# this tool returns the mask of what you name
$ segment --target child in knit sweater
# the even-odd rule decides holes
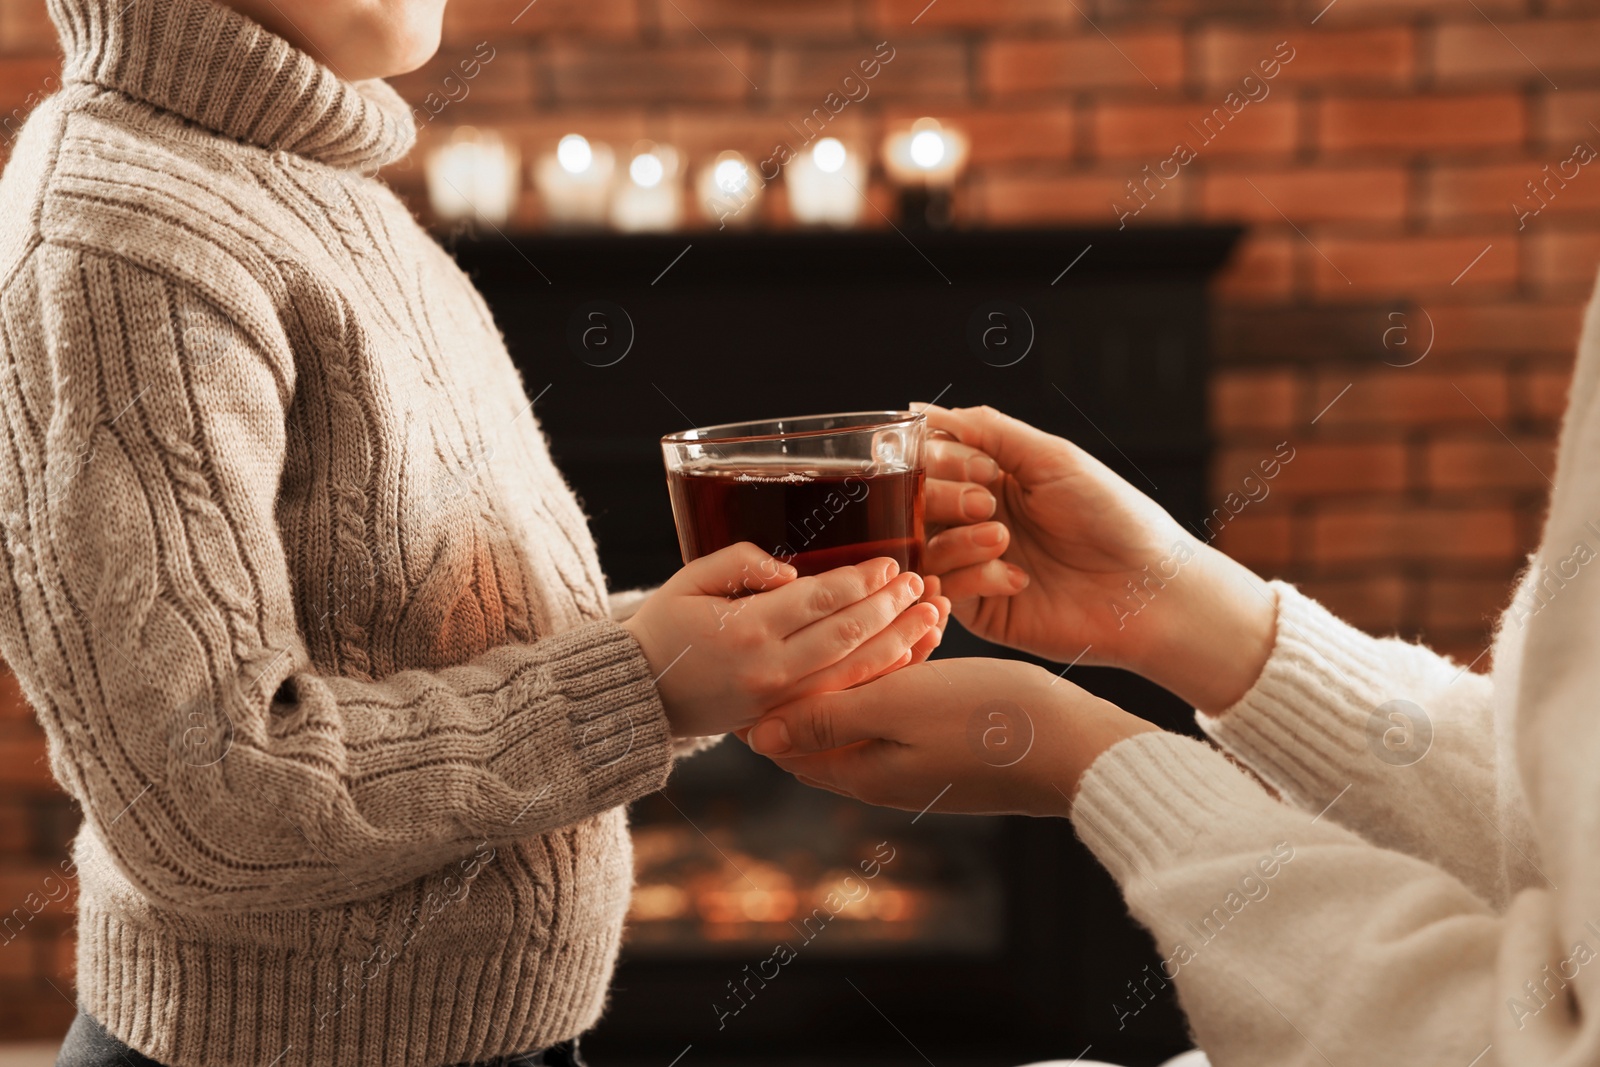
[[[425,0],[49,0],[65,56],[61,90],[29,117],[0,182],[0,648],[48,732],[51,769],[85,812],[73,857],[79,877],[77,984],[80,1012],[61,1064],[155,1063],[178,1067],[440,1067],[510,1055],[520,1064],[574,1062],[572,1043],[600,1014],[628,902],[632,867],[623,804],[659,788],[688,740],[741,728],[778,703],[849,686],[928,655],[948,608],[935,584],[881,559],[806,579],[748,543],[697,560],[653,593],[610,596],[580,508],[552,463],[517,372],[479,294],[374,173],[413,145],[411,110],[377,77],[415,67],[437,46],[442,3]],[[933,522],[961,522],[961,500],[994,503],[982,487],[932,482],[927,509]],[[957,535],[929,551],[930,570],[992,561],[1002,547]],[[728,622],[729,591],[754,593]]]

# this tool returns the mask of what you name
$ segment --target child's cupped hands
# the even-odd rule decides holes
[[[900,572],[895,560],[885,557],[803,578],[792,567],[745,541],[690,562],[646,599],[637,612],[622,624],[635,636],[651,666],[674,737],[704,736],[745,729],[771,708],[805,697],[845,689],[927,657],[938,644],[950,603],[917,574]]]

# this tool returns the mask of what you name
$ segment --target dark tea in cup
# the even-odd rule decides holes
[[[669,488],[683,558],[685,563],[736,542],[750,541],[807,575],[884,556],[895,559],[902,571],[921,571],[923,550],[924,416],[914,412],[859,412],[725,425],[687,431],[662,438]]]

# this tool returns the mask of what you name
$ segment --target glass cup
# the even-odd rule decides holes
[[[661,441],[679,543],[685,563],[737,542],[750,541],[807,575],[884,556],[894,558],[903,572],[921,570],[924,539],[923,511],[925,415],[908,411],[869,411],[764,420],[705,427],[667,435]]]

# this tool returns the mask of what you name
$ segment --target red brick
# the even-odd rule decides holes
[[[1546,87],[1572,77],[1593,78],[1595,52],[1600,49],[1600,19],[1544,19],[1533,21],[1491,23],[1482,19],[1440,24],[1434,32],[1431,66],[1435,77],[1442,82],[1461,81],[1513,81]]]
[[[0,737],[0,789],[37,793],[55,793],[61,791],[51,773],[46,756],[45,743],[42,734],[35,738]]]
[[[1545,232],[1540,232],[1527,241],[1529,280],[1542,294],[1584,296],[1595,289],[1597,268],[1600,264],[1600,232],[1591,230],[1570,232],[1552,228]]]
[[[1292,444],[1293,452],[1290,461],[1279,463],[1277,476],[1266,483],[1272,495],[1287,497],[1311,497],[1320,499],[1343,494],[1366,494],[1406,489],[1407,459],[1405,445],[1398,443],[1326,443],[1297,441]],[[1238,491],[1243,478],[1254,473],[1259,476],[1259,463],[1273,458],[1273,449],[1257,446],[1232,448],[1219,453],[1212,466],[1211,484],[1222,492]]]
[[[1298,237],[1280,234],[1264,234],[1254,231],[1245,235],[1225,265],[1213,280],[1212,291],[1221,300],[1238,303],[1278,302],[1291,297],[1296,285],[1295,256]]]
[[[31,800],[11,799],[0,799],[0,856],[11,857],[31,851],[33,844],[31,809]]]
[[[594,50],[564,40],[549,48],[545,62],[555,95],[562,103],[591,102],[630,104],[645,102],[733,102],[745,98],[752,90],[748,78],[756,72],[753,53],[747,46],[731,41],[721,45],[721,52],[704,43],[686,43],[657,47],[617,46]]]
[[[1541,160],[1485,165],[1444,165],[1435,169],[1429,179],[1424,200],[1427,216],[1434,221],[1471,217],[1488,217],[1520,230],[1535,231],[1548,227],[1552,216],[1600,210],[1600,161],[1580,168],[1562,155]],[[1533,181],[1536,191],[1529,191],[1528,183]],[[1573,177],[1563,179],[1563,172]]]
[[[35,716],[33,710],[27,701],[13,672],[0,665],[0,720],[11,718],[31,719]]]
[[[1568,89],[1558,92],[1540,94],[1538,133],[1546,143],[1567,153],[1580,141],[1600,148],[1600,132],[1592,123],[1600,113],[1600,90]]]
[[[1329,221],[1366,221],[1401,222],[1405,216],[1408,181],[1407,173],[1399,167],[1336,168],[1320,167],[1283,171],[1207,172],[1202,193],[1203,212],[1211,218],[1280,224],[1285,215],[1298,224]]]
[[[1338,617],[1364,631],[1381,635],[1393,633],[1405,624],[1412,583],[1393,575],[1376,575],[1368,577],[1328,577],[1307,579],[1297,583],[1299,589],[1319,602]]]
[[[1413,22],[1415,16],[1443,16],[1449,18],[1459,18],[1462,14],[1461,6],[1454,0],[1337,0],[1330,4],[1328,0],[1301,0],[1301,12],[1308,22],[1314,18],[1316,27],[1325,27],[1402,21]],[[1521,15],[1529,10],[1528,0],[1473,0],[1479,9],[1490,16]]]
[[[1406,318],[1395,318],[1395,301],[1372,301],[1356,304],[1310,304],[1246,307],[1220,303],[1213,318],[1213,344],[1223,362],[1336,366],[1364,365],[1374,369],[1387,357],[1391,366],[1401,361],[1389,352],[1402,348],[1398,334],[1388,333],[1398,325],[1405,326]],[[1307,243],[1289,230],[1278,228],[1278,236],[1291,243],[1304,260],[1315,254]],[[1389,348],[1384,343],[1384,334],[1389,334]]]
[[[660,8],[660,26],[666,33],[701,38],[702,32],[722,45],[722,34],[756,34],[781,37],[786,40],[819,36],[850,37],[855,26],[855,6],[852,0],[764,0],[760,3],[750,3],[745,0],[674,0]],[[865,47],[865,53],[871,55],[871,47]]]
[[[36,957],[37,940],[25,927],[22,933],[12,935],[11,941],[5,940],[5,935],[0,933],[0,982],[23,982],[33,980],[38,972]],[[0,912],[1,918],[9,912]]]
[[[507,38],[567,34],[615,36],[636,34],[639,29],[637,0],[539,0],[524,7],[524,0],[451,0],[445,8],[444,35],[446,51],[453,44],[486,41],[495,46]]]
[[[981,54],[981,84],[986,91],[997,96],[1078,89],[1101,91],[1114,88],[1178,89],[1184,76],[1183,39],[1177,31],[1109,32],[1109,40],[1097,33],[1065,38],[1043,39],[1002,39],[987,43]]]
[[[75,1006],[67,998],[68,992],[51,988],[40,980],[25,985],[14,983],[0,983],[0,1032],[6,1033],[8,1040],[27,1041],[42,1040],[58,1047],[75,1013]]]
[[[59,60],[52,58],[23,58],[7,57],[0,65],[0,116],[8,115],[16,109],[18,117],[25,117],[44,97],[61,88]]]
[[[1509,415],[1509,388],[1505,375],[1498,371],[1447,373],[1429,372],[1423,362],[1410,366],[1390,366],[1378,370],[1326,371],[1319,381],[1314,404],[1321,414],[1316,425],[1326,431],[1353,429],[1410,429],[1465,424],[1481,428],[1485,416],[1500,422]],[[1396,364],[1420,355],[1420,350],[1400,357],[1401,349],[1394,349]],[[1425,344],[1426,337],[1418,337],[1416,344]]]
[[[1325,237],[1315,241],[1322,254],[1310,257],[1317,291],[1340,298],[1367,293],[1402,295],[1427,292],[1441,292],[1462,295],[1486,290],[1507,289],[1514,285],[1519,274],[1515,246],[1502,237],[1492,242],[1479,237],[1422,237],[1406,239],[1380,239]]]
[[[1301,32],[1296,29],[1279,28],[1265,31],[1212,26],[1200,35],[1200,77],[1208,84],[1221,87],[1237,85],[1246,75],[1254,75],[1259,82],[1270,71],[1274,78],[1265,82],[1270,91],[1284,85],[1330,86],[1364,84],[1400,87],[1409,83],[1414,73],[1412,31],[1403,25],[1368,29]],[[1277,58],[1279,54],[1291,57],[1286,63]]]
[[[1435,491],[1512,490],[1548,490],[1551,486],[1550,477],[1554,469],[1554,439],[1547,437],[1516,436],[1510,442],[1497,434],[1478,438],[1437,440],[1427,446],[1425,468],[1428,486]]]
[[[11,0],[0,5],[0,47],[12,55],[33,54],[55,56],[59,54],[59,41],[54,25],[49,19],[46,4],[32,0]]]
[[[1153,172],[1168,175],[1180,169],[1179,161],[1164,162],[1175,156],[1180,144],[1200,159],[1230,155],[1258,155],[1287,156],[1296,146],[1299,114],[1294,100],[1286,96],[1258,104],[1248,104],[1235,115],[1219,102],[1214,109],[1198,102],[1172,105],[1107,104],[1094,109],[1091,126],[1095,151],[1102,158],[1136,158],[1150,163]],[[1194,159],[1181,167],[1193,166]]]
[[[913,26],[925,30],[940,29],[1003,30],[1010,33],[1030,25],[1045,28],[1080,27],[1085,23],[1082,14],[1062,0],[935,0],[930,4],[929,0],[874,0],[870,8],[873,25],[881,30],[901,33]]]
[[[970,140],[969,166],[980,167],[995,164],[1040,161],[1065,161],[1075,157],[1076,119],[1072,109],[1060,104],[1038,107],[1006,107],[942,109],[937,112],[940,120],[965,132]],[[890,127],[910,121],[926,113],[924,108],[898,105],[883,109],[884,125]]]
[[[1432,149],[1504,147],[1520,144],[1525,132],[1524,102],[1518,95],[1508,93],[1419,97],[1340,97],[1325,100],[1320,115],[1321,146],[1330,151],[1375,149],[1417,154]]]
[[[70,928],[53,936],[41,944],[45,957],[43,964],[50,977],[64,988],[70,988],[75,978],[75,959],[76,939],[75,932]]]
[[[1311,553],[1318,563],[1433,563],[1438,561],[1512,563],[1520,553],[1514,511],[1508,507],[1446,508],[1390,502],[1330,507],[1317,513],[1311,521]]]
[[[76,879],[65,876],[57,864],[36,860],[20,861],[12,859],[0,877],[0,953],[5,937],[16,933],[18,929],[30,934],[42,929],[55,929],[71,918],[77,887]],[[8,918],[13,920],[9,926],[4,921]]]
[[[1295,13],[1295,0],[1099,0],[1092,9],[1102,24],[1124,24],[1137,21],[1220,19],[1259,23],[1287,22]]]
[[[1293,371],[1282,369],[1260,371],[1220,371],[1213,374],[1210,383],[1209,405],[1212,425],[1225,439],[1245,431],[1278,431],[1300,426],[1297,409],[1299,382]]]
[[[982,218],[993,225],[1078,221],[1101,226],[1115,225],[1119,218],[1115,205],[1123,210],[1131,209],[1126,190],[1127,175],[1117,174],[1075,174],[1068,176],[991,174],[983,178],[975,190],[982,207]],[[1138,215],[1127,220],[1129,227],[1174,219],[1180,215],[1181,201],[1177,188],[1170,188],[1149,201]]]
[[[1429,312],[1436,328],[1436,352],[1444,354],[1548,355],[1570,361],[1575,351],[1583,312],[1583,302],[1480,302],[1430,305]]]
[[[969,98],[968,65],[966,46],[952,41],[920,41],[894,44],[892,56],[887,63],[875,59],[875,46],[866,43],[803,45],[779,44],[772,53],[770,71],[761,83],[762,96],[799,102],[804,105],[793,117],[797,120],[811,108],[821,105],[830,92],[846,98],[845,78],[855,79],[850,85],[863,84],[871,94],[867,99],[910,99],[931,104],[949,101],[964,101]],[[878,63],[876,77],[865,80],[860,63]]]
[[[1214,543],[1220,550],[1249,567],[1269,572],[1282,570],[1291,564],[1293,555],[1292,518],[1288,513],[1246,510],[1228,521],[1218,533],[1214,524],[1207,534],[1216,533]]]
[[[1501,578],[1481,578],[1450,576],[1431,576],[1424,581],[1422,594],[1424,618],[1429,628],[1467,629],[1477,627],[1488,628],[1499,616],[1510,602],[1512,592],[1509,582]]]
[[[1572,375],[1570,369],[1536,369],[1529,372],[1522,384],[1521,395],[1523,399],[1520,413],[1531,419],[1549,422],[1554,422],[1563,416],[1567,408],[1569,391]]]
[[[442,49],[424,66],[413,72],[388,79],[391,86],[413,106],[424,106],[442,122],[459,121],[461,116],[485,114],[488,109],[522,110],[533,102],[536,94],[536,74],[532,53],[503,43],[483,62],[473,46],[462,45]]]

